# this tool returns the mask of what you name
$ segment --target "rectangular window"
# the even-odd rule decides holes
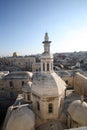
[[[45,63],[43,63],[43,71],[45,71]]]
[[[52,66],[53,66],[51,62],[51,71],[53,68]]]
[[[22,81],[22,86],[24,86],[24,81]]]
[[[49,71],[49,63],[47,63],[47,71]]]
[[[37,110],[40,111],[40,105],[38,101],[37,102]]]
[[[30,94],[27,94],[27,99],[30,100]]]
[[[53,104],[51,102],[48,106],[48,113],[52,113],[53,111]]]
[[[13,88],[13,82],[11,81],[9,82],[10,88]]]

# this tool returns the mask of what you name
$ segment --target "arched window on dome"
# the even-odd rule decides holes
[[[36,102],[37,104],[37,110],[40,111],[40,105],[38,101]]]
[[[48,113],[53,113],[53,104],[51,103],[49,103],[48,108]]]
[[[49,63],[47,63],[47,71],[49,71]]]

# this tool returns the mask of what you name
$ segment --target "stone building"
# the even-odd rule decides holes
[[[3,96],[8,97],[14,98],[17,97],[18,94],[21,93],[22,93],[22,89],[24,85],[30,81],[32,81],[32,73],[31,72],[23,71],[20,71],[16,72],[12,72],[3,77],[0,81],[0,89],[3,90]]]
[[[44,47],[44,51],[41,56],[41,61],[40,63],[41,67],[41,71],[36,71],[38,72],[34,73],[32,83],[30,82],[32,81],[27,82],[22,88],[24,99],[26,102],[30,103],[31,100],[32,106],[32,112],[34,112],[35,116],[35,122],[34,121],[33,124],[35,123],[35,127],[34,127],[35,129],[40,130],[56,130],[60,128],[60,130],[63,130],[63,126],[61,122],[60,124],[59,118],[60,112],[61,107],[62,109],[62,104],[64,99],[66,86],[66,83],[54,72],[53,67],[53,56],[50,52],[50,45],[51,41],[49,41],[48,33],[45,33],[44,42],[43,40]],[[27,111],[23,114],[27,115],[24,117],[23,115],[22,117],[26,118],[22,125],[22,121],[20,117],[14,118],[17,116],[13,113],[18,112],[17,107],[16,109],[14,105],[15,111],[14,109],[11,115],[10,115],[5,127],[6,128],[12,129],[13,127],[18,128],[20,128],[16,130],[22,130],[21,127],[18,126],[19,118],[21,121],[22,126],[24,129],[27,130],[28,128],[29,126],[30,129],[31,124],[30,124],[29,120],[32,115],[28,115],[27,112]],[[21,110],[20,108],[18,115],[20,115]],[[27,123],[28,125],[27,129],[26,128],[26,127]],[[15,125],[14,123],[14,119],[16,119],[15,121]],[[24,124],[25,123],[25,128],[24,128]],[[8,130],[9,129],[4,129],[4,130]],[[26,124],[25,122],[26,120],[27,120]],[[16,125],[17,122],[17,127]],[[31,129],[32,130],[33,130],[33,128]]]
[[[35,63],[36,63],[36,59],[35,56],[31,55],[32,56],[23,56],[25,57],[21,56],[18,56],[8,57],[9,62],[10,66],[14,66],[18,67],[23,70],[28,70],[32,71],[32,64]],[[15,55],[16,55],[16,54],[15,53]]]
[[[36,126],[38,126],[44,122],[45,122],[55,119],[53,120],[58,119],[60,111],[61,105],[61,101],[64,97],[65,90],[66,86],[65,82],[53,71],[53,56],[50,52],[50,45],[51,41],[49,41],[48,34],[46,33],[45,35],[43,45],[44,43],[44,51],[41,56],[41,71],[34,74],[32,86],[32,96],[33,110],[37,116],[36,122],[37,122]]]
[[[67,70],[60,70],[55,72],[66,82],[68,90],[69,89],[75,88],[74,87],[74,76],[71,71]]]
[[[74,78],[74,89],[80,96],[83,95],[85,97],[87,97],[87,74],[82,73],[84,74],[76,73],[76,74]]]
[[[68,122],[68,128],[75,128],[83,126],[87,126],[87,103],[82,100],[80,101],[81,100],[77,100],[73,101],[69,106],[68,111],[68,119],[67,124]]]
[[[35,62],[37,63],[33,63],[32,66],[32,72],[36,72],[41,70],[41,66],[40,62]]]
[[[30,81],[26,83],[22,88],[23,95],[25,102],[29,102],[30,104],[32,97],[31,89],[32,85],[32,82]]]

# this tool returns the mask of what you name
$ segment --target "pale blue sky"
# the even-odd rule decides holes
[[[0,56],[6,56],[11,55],[15,51],[19,53],[21,55],[27,55],[41,53],[43,52],[43,47],[42,42],[44,39],[44,32],[48,32],[50,40],[52,41],[51,46],[51,53],[60,52],[87,51],[87,0],[0,0]]]

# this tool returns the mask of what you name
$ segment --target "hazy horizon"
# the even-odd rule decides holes
[[[51,52],[53,55],[57,53],[57,54],[61,54],[74,53],[87,53],[87,51],[74,51],[72,52],[55,52],[53,53]],[[26,54],[22,55],[17,52],[18,53],[18,57],[24,57],[29,56],[40,55],[44,52],[31,54]],[[13,57],[13,55],[14,51],[11,55],[8,55],[0,56],[1,58],[8,57]]]

